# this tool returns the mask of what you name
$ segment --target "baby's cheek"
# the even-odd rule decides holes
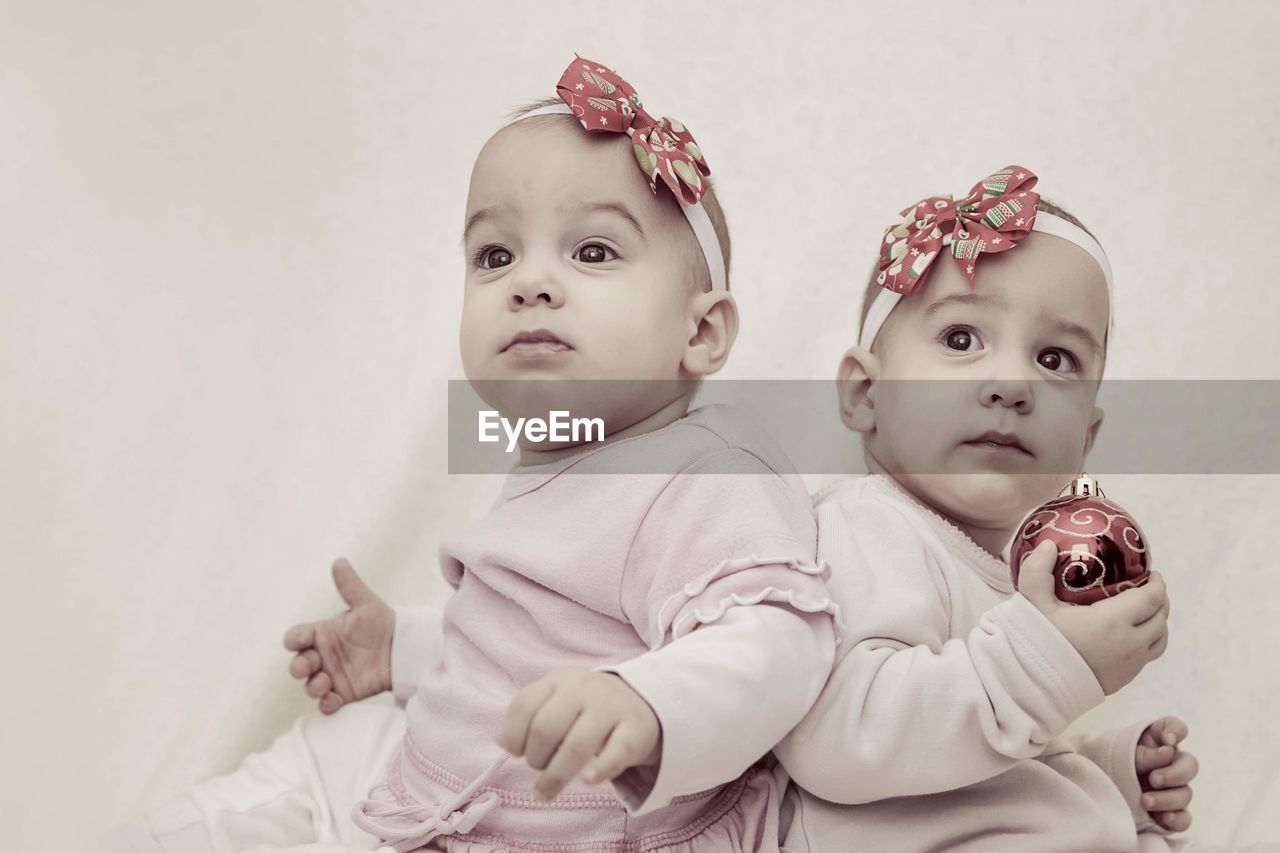
[[[1040,468],[1047,476],[1056,477],[1065,485],[1067,480],[1081,472],[1085,466],[1084,448],[1086,439],[1084,426],[1065,420],[1055,426],[1044,445],[1048,448],[1044,464]]]
[[[1054,453],[1062,460],[1074,460],[1073,464],[1077,464],[1082,460],[1094,409],[1093,395],[1082,381],[1058,388],[1047,385],[1037,396],[1035,411],[1035,430],[1042,434],[1042,447]]]
[[[491,360],[484,357],[483,336],[477,333],[470,332],[465,324],[460,332],[459,343],[460,354],[464,372],[468,379],[475,380],[494,379],[499,377],[492,375],[493,367]]]

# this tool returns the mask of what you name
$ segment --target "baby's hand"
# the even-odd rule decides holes
[[[1124,591],[1115,596],[1087,606],[1074,606],[1061,601],[1055,596],[1053,572],[1057,554],[1055,544],[1046,540],[1024,558],[1019,574],[1019,591],[1039,609],[1067,639],[1091,668],[1105,694],[1112,694],[1134,679],[1144,666],[1163,654],[1167,644],[1167,623],[1169,604],[1165,584],[1158,572],[1152,572],[1150,579],[1144,586]]]
[[[661,730],[658,719],[646,701],[616,675],[576,669],[556,670],[520,690],[509,707],[507,720],[496,742],[513,756],[524,756],[531,767],[543,771],[535,786],[535,794],[542,800],[552,800],[581,769],[583,780],[594,785],[614,778],[626,769],[642,764],[656,764],[660,757]]]
[[[1191,824],[1191,815],[1187,809],[1193,796],[1189,783],[1198,774],[1198,762],[1192,754],[1181,750],[1176,746],[1188,735],[1187,725],[1178,717],[1165,717],[1148,726],[1140,738],[1135,752],[1135,765],[1142,789],[1142,806],[1160,826],[1172,831],[1185,831]]]
[[[284,638],[285,648],[298,652],[290,663],[289,672],[293,677],[306,680],[305,688],[308,695],[319,700],[319,710],[329,715],[344,705],[391,689],[391,651],[395,625],[395,611],[365,584],[346,559],[340,558],[333,564],[332,573],[335,585],[349,609],[339,615],[320,621],[296,625],[288,630]]]

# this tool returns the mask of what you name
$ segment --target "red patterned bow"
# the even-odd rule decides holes
[[[878,283],[889,290],[909,295],[920,285],[940,250],[949,245],[954,259],[972,287],[974,279],[974,268],[981,253],[996,253],[1008,250],[1033,230],[1040,195],[1030,190],[1037,183],[1037,175],[1020,166],[1009,166],[974,185],[967,196],[957,201],[950,196],[927,198],[902,212],[903,220],[886,231],[881,248]]]
[[[589,132],[599,131],[627,133],[631,138],[636,159],[656,194],[658,177],[662,179],[684,204],[695,205],[709,186],[702,177],[710,175],[710,169],[693,137],[681,123],[671,118],[655,119],[645,111],[635,90],[616,73],[598,63],[575,56],[557,84],[557,93]]]

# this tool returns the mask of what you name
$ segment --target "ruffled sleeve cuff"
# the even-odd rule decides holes
[[[831,618],[837,646],[845,632],[840,609],[828,592],[826,582],[830,576],[830,569],[825,562],[753,553],[747,556],[724,560],[698,580],[687,584],[664,601],[654,614],[649,631],[653,649],[686,635],[700,626],[716,623],[731,608],[765,603],[783,606],[804,614],[824,613]]]

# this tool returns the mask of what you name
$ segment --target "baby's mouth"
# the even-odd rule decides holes
[[[988,431],[977,437],[963,442],[964,445],[995,452],[1021,454],[1030,457],[1034,457],[1033,453],[1022,444],[1014,434],[995,431]]]
[[[511,353],[518,356],[533,357],[544,356],[572,350],[572,346],[544,328],[517,333],[502,349],[501,353]]]

